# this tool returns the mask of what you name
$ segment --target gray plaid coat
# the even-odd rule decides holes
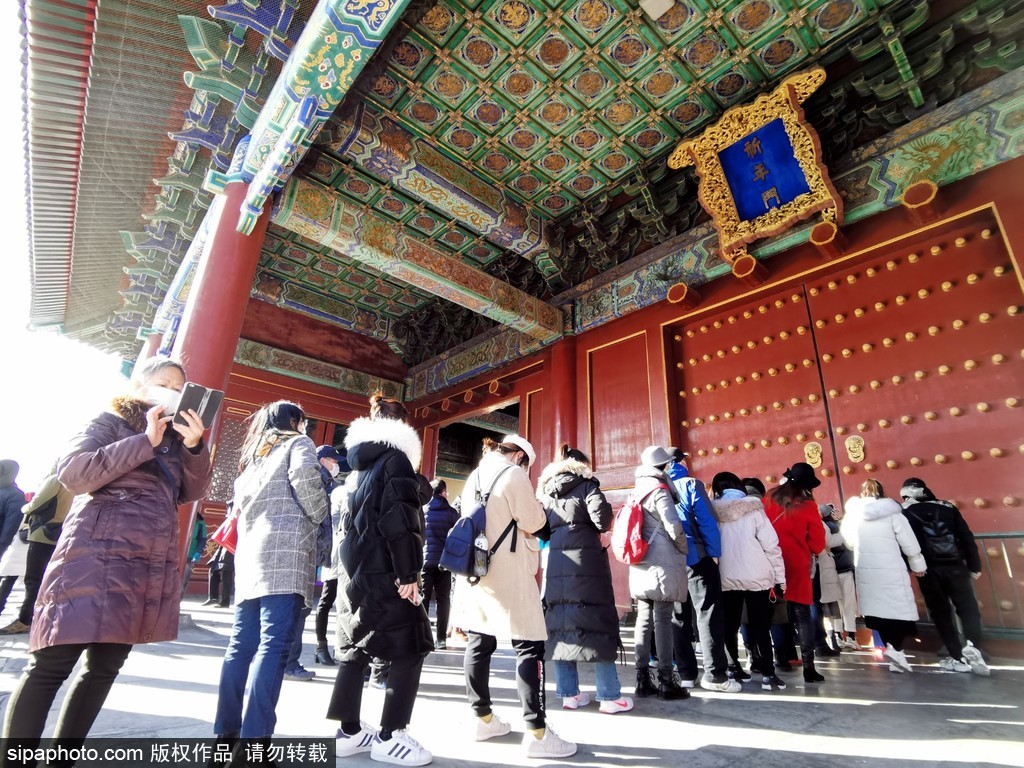
[[[314,592],[316,534],[318,525],[328,512],[328,499],[322,484],[313,441],[303,434],[274,446],[267,455],[254,461],[235,481],[234,500],[240,514],[235,562],[235,598],[237,602],[270,595],[301,594],[309,605]]]

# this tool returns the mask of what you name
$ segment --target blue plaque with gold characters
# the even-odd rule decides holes
[[[703,207],[709,212],[718,231],[723,256],[739,275],[740,263],[754,261],[745,248],[753,241],[783,232],[796,223],[817,214],[838,226],[842,216],[841,200],[832,185],[821,159],[820,143],[813,128],[805,119],[801,105],[825,80],[824,69],[817,68],[787,78],[771,93],[760,96],[751,104],[736,107],[726,112],[718,122],[699,137],[681,142],[669,158],[669,166],[675,169],[695,165],[700,180],[698,193]],[[747,266],[742,266],[743,274],[749,273]]]

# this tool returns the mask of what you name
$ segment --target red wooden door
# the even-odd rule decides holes
[[[808,284],[809,303],[813,317],[845,496],[856,495],[867,475],[881,479],[891,496],[898,495],[900,483],[909,476],[921,476],[939,495],[956,500],[976,530],[996,530],[1015,512],[1024,489],[1024,457],[1018,449],[1024,426],[1021,397],[1024,386],[1024,325],[1016,315],[1022,292],[1001,240],[973,229],[959,232],[933,242],[883,257]],[[844,445],[851,436],[863,438],[864,458],[851,457]]]
[[[818,501],[841,503],[857,493],[868,476],[882,481],[888,495],[898,499],[901,483],[910,476],[921,477],[939,497],[955,501],[976,534],[1024,530],[1024,324],[1020,317],[1022,281],[993,221],[981,219],[910,241],[782,292],[769,293],[745,305],[672,328],[670,354],[679,441],[692,454],[691,471],[707,483],[718,470],[759,476],[770,486],[792,462],[820,458]],[[1024,570],[1024,548],[982,542],[984,578],[978,585],[986,625],[1024,628],[1024,618],[1013,575]]]
[[[805,460],[805,450],[819,455],[823,484],[817,495],[824,501],[839,501],[835,475],[836,462],[828,438],[828,421],[810,319],[802,287],[766,295],[751,304],[672,329],[674,386],[681,447],[691,452],[690,470],[708,484],[717,471],[730,471],[740,476],[758,476],[771,488],[790,464]]]

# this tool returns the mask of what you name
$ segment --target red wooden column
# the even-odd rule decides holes
[[[248,185],[239,179],[225,185],[221,200],[215,201],[208,215],[215,215],[215,207],[219,208],[219,218],[213,222],[196,273],[175,341],[173,355],[184,363],[188,380],[219,390],[226,390],[269,219],[270,204],[268,200],[251,234],[246,236],[236,230],[240,208],[248,191]],[[183,564],[188,548],[188,535],[199,504],[179,507],[179,552]],[[214,451],[221,414],[206,437]]]
[[[190,381],[221,390],[226,388],[254,279],[269,218],[269,202],[265,207],[252,234],[247,236],[236,231],[239,207],[245,198],[248,188],[244,182],[237,181],[226,185],[221,213],[211,232],[200,260],[174,346],[175,355],[184,363]]]
[[[568,336],[555,344],[550,351],[549,393],[547,400],[552,455],[545,458],[540,467],[546,466],[546,462],[556,459],[555,455],[562,443],[569,443],[570,447],[577,447],[577,416],[576,404],[577,398],[576,365],[576,337]]]

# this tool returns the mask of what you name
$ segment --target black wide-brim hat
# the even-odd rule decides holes
[[[798,462],[785,471],[784,476],[788,482],[803,490],[811,490],[821,485],[820,479],[815,475],[814,470],[810,465],[804,462]]]

